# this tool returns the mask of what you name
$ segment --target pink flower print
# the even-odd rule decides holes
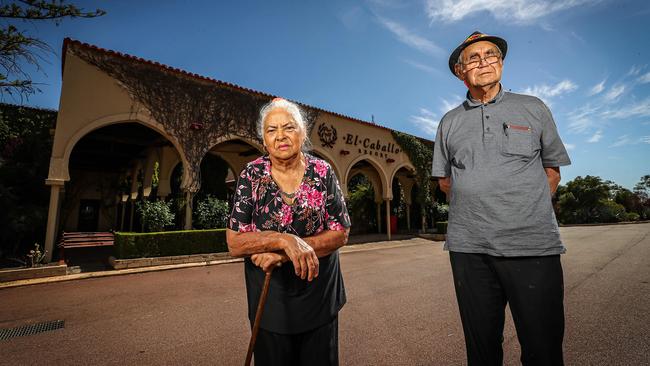
[[[254,222],[250,223],[252,224],[248,224],[240,223],[239,228],[239,232],[253,232],[258,231]]]
[[[334,231],[343,231],[346,229],[337,221],[331,221],[329,222],[328,223],[328,229]]]
[[[310,190],[306,192],[306,196],[307,206],[315,208],[318,208],[322,206],[323,202],[323,196],[324,192],[321,192],[314,188],[311,188]]]
[[[281,225],[284,226],[288,226],[292,223],[293,219],[293,212],[291,206],[284,204],[283,203],[281,211],[282,215],[282,221]]]
[[[324,161],[319,159],[315,159],[311,161],[314,163],[314,169],[317,174],[322,178],[325,178],[328,170],[328,164]]]
[[[264,168],[264,172],[266,175],[270,175],[271,173],[271,166],[270,161],[264,160],[263,159]]]

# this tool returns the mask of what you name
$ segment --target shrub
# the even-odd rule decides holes
[[[446,234],[447,232],[448,221],[442,221],[440,222],[436,222],[436,233],[439,234]]]
[[[634,212],[628,212],[630,213],[626,213],[625,217],[625,221],[637,221],[640,219],[640,215],[638,213]]]
[[[166,202],[162,200],[158,200],[153,202],[147,201],[141,201],[137,203],[137,208],[138,212],[141,216],[147,231],[162,231],[165,227],[173,224],[174,220],[174,214],[171,209],[171,202]]]
[[[449,205],[442,203],[437,202],[434,204],[435,216],[435,221],[448,221],[448,219]]]
[[[613,201],[605,200],[601,200],[595,210],[595,222],[603,222],[607,223],[623,221],[626,215],[625,208],[621,205]]]
[[[228,202],[220,200],[213,196],[209,195],[198,202],[196,213],[196,223],[199,228],[206,229],[222,228],[226,227],[229,214]]]
[[[115,254],[118,259],[182,255],[224,252],[228,251],[225,236],[225,229],[219,229],[215,230],[199,230],[177,231],[146,233],[130,233],[116,232],[114,246]]]

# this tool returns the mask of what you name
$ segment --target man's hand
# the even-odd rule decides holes
[[[254,264],[259,267],[265,272],[270,272],[273,268],[281,266],[285,262],[289,260],[287,256],[279,253],[271,252],[261,253],[252,255],[251,259]]]
[[[560,180],[561,180],[560,169],[559,167],[545,167],[544,169],[547,176],[547,180],[549,185],[551,195],[552,197],[555,193],[559,184]]]
[[[451,187],[451,178],[449,177],[445,177],[443,178],[439,178],[438,181],[439,186],[441,190],[442,191],[448,196],[449,196],[450,191]]]
[[[311,281],[318,276],[319,270],[319,260],[313,248],[307,244],[304,240],[297,236],[289,234],[285,234],[283,237],[283,248],[285,253],[293,263],[296,273],[301,279]]]

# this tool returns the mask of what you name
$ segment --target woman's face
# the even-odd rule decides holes
[[[300,152],[305,139],[304,134],[299,125],[293,118],[291,114],[282,108],[275,108],[268,113],[264,121],[264,144],[270,156],[280,159],[286,159],[294,156]]]

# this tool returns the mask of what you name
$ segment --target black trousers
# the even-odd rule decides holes
[[[562,347],[564,332],[563,283],[563,274],[559,255],[538,257],[496,257],[488,255],[450,252],[450,258],[456,292],[466,343],[468,366],[479,365],[484,366],[503,365],[503,351],[502,346],[506,304],[509,303],[521,348],[521,361],[523,365],[563,365]]]
[[[304,333],[287,335],[270,332],[260,328],[254,350],[254,362],[255,366],[329,366],[338,366],[338,318],[335,318],[333,321],[318,328]]]

